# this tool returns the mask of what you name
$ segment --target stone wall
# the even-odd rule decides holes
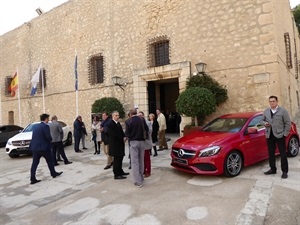
[[[207,63],[207,72],[228,89],[229,100],[218,109],[212,117],[228,112],[261,110],[268,106],[267,97],[275,93],[292,113],[296,113],[297,104],[295,94],[299,89],[299,81],[294,78],[294,69],[288,70],[281,59],[286,53],[282,47],[283,27],[293,35],[292,25],[281,24],[284,19],[287,24],[292,24],[289,12],[288,0],[225,0],[221,1],[209,0],[129,0],[125,1],[109,0],[72,0],[32,20],[12,31],[0,36],[0,74],[2,81],[18,68],[20,79],[21,126],[38,119],[43,110],[42,93],[30,98],[30,80],[41,63],[47,72],[47,87],[45,91],[45,99],[46,113],[54,114],[71,126],[76,116],[76,106],[74,86],[74,55],[77,50],[78,58],[79,90],[79,113],[88,125],[93,102],[102,97],[114,96],[124,104],[126,110],[139,103],[141,110],[147,112],[147,102],[146,81],[158,79],[152,77],[148,62],[147,43],[154,38],[164,36],[170,39],[170,65],[156,69],[164,72],[163,79],[167,79],[173,67],[184,68],[184,72],[178,72],[180,91],[184,90],[186,78],[192,73],[196,72],[194,65],[200,61]],[[105,79],[103,84],[90,85],[88,81],[88,61],[91,56],[100,53],[104,56],[105,68]],[[5,97],[2,89],[2,124],[8,123],[8,111],[15,111],[15,125],[20,123],[17,97]],[[111,76],[121,76],[127,84],[124,91],[112,83]],[[297,51],[299,56],[299,37],[297,37]],[[291,90],[291,98],[286,90],[288,85]],[[284,3],[277,6],[279,1]]]

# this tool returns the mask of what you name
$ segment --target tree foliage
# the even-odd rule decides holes
[[[216,109],[216,101],[215,97],[212,93],[211,91],[206,88],[196,87],[189,87],[179,95],[178,99],[176,101],[176,107],[177,111],[181,114],[185,114],[186,116],[190,116],[195,118],[195,123],[196,127],[198,125],[197,121],[198,121],[197,117],[201,119],[201,121],[203,121],[205,117],[209,115],[215,111]]]
[[[220,104],[225,102],[228,98],[228,96],[227,89],[226,89],[222,86],[214,79],[208,75],[207,74],[201,75],[198,74],[187,79],[186,86],[187,88],[194,87],[201,87],[209,89],[213,94],[215,97],[217,106],[221,105]]]
[[[99,113],[106,112],[109,114],[111,114],[114,110],[118,111],[121,118],[124,118],[125,114],[125,111],[123,106],[117,98],[111,97],[105,97],[95,101],[92,106],[92,113]]]
[[[300,4],[299,4],[293,9],[293,13],[297,28],[298,28],[299,33],[300,35]]]

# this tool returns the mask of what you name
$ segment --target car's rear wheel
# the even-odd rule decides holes
[[[67,137],[66,144],[67,146],[68,144],[68,146],[72,144],[72,134],[73,133],[69,132]]]
[[[224,163],[224,172],[225,176],[229,177],[233,177],[239,175],[242,169],[243,165],[243,161],[241,153],[240,153],[237,151],[231,151],[227,156]]]
[[[287,155],[290,157],[294,157],[298,155],[299,151],[299,142],[297,138],[298,137],[292,136],[289,141],[288,143],[287,150]]]
[[[20,156],[20,154],[9,154],[9,157],[14,158],[16,158]]]

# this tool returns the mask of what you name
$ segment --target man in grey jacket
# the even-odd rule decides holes
[[[266,127],[266,136],[268,149],[269,159],[270,170],[264,173],[267,175],[276,174],[275,156],[276,144],[277,144],[280,154],[281,158],[281,162],[282,178],[285,179],[288,177],[288,164],[286,150],[285,139],[288,135],[290,131],[291,125],[291,121],[287,110],[279,106],[278,105],[278,98],[275,96],[270,96],[269,99],[270,108],[266,109],[263,114],[262,124]]]
[[[64,148],[62,140],[63,140],[63,131],[62,126],[57,120],[57,116],[53,115],[51,119],[51,123],[49,123],[51,137],[52,137],[51,147],[52,149],[52,154],[55,166],[60,165],[57,163],[56,156],[57,150],[61,156],[63,158],[65,165],[73,163],[71,162],[67,159],[67,158],[65,154]]]

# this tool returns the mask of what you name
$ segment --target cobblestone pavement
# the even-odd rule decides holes
[[[107,225],[162,225],[169,224],[192,225],[206,224],[215,225],[222,224],[235,225],[300,225],[300,156],[289,158],[289,178],[284,180],[280,179],[281,173],[266,176],[262,173],[268,169],[268,162],[264,161],[244,169],[238,177],[228,178],[221,176],[195,176],[177,171],[170,166],[170,150],[159,151],[157,157],[152,157],[152,173],[150,177],[145,179],[145,185],[141,188],[134,187],[131,175],[124,180],[114,180],[111,169],[104,170],[106,158],[103,154],[95,155],[91,141],[87,143],[88,149],[81,154],[75,154],[72,146],[66,147],[66,155],[75,163],[68,165],[61,164],[55,168],[64,174],[54,179],[50,176],[46,163],[42,158],[37,173],[37,178],[43,181],[34,185],[29,185],[29,171],[31,163],[31,157],[27,156],[11,159],[5,154],[4,148],[0,148],[0,224],[11,225],[46,225],[50,224]],[[130,172],[128,156],[124,159],[124,170]],[[170,146],[177,137],[171,134]],[[128,155],[128,148],[125,153]]]

